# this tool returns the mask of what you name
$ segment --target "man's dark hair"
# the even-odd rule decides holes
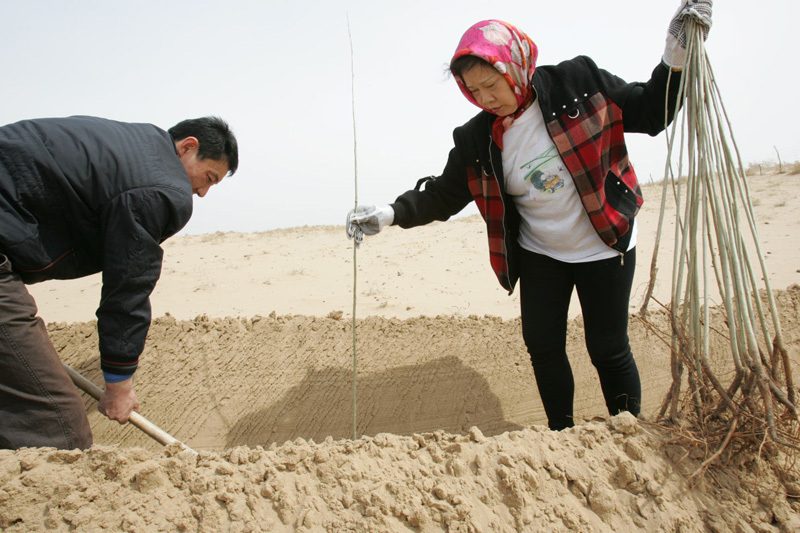
[[[235,136],[225,121],[217,117],[210,116],[200,118],[183,120],[168,130],[174,141],[179,141],[188,137],[196,137],[199,143],[198,152],[199,159],[226,160],[229,168],[229,175],[233,175],[238,167],[238,146]]]

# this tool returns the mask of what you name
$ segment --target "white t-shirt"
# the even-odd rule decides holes
[[[604,243],[590,222],[573,181],[547,131],[538,101],[534,101],[532,105],[504,132],[502,158],[506,192],[511,195],[521,216],[519,243],[526,250],[545,255],[560,261],[573,263],[594,261],[619,256],[618,252]],[[633,224],[630,249],[635,246],[637,224]]]

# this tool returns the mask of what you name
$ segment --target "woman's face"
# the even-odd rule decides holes
[[[462,81],[480,107],[498,116],[507,116],[513,114],[518,108],[517,99],[510,86],[503,76],[494,68],[488,65],[480,64],[462,73]]]

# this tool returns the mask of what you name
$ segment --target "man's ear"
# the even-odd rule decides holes
[[[192,150],[196,150],[199,146],[199,142],[197,138],[191,136],[180,140],[176,142],[176,148],[179,156],[182,156]]]

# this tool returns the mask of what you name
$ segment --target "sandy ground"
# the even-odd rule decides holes
[[[206,314],[211,317],[301,314],[319,317],[340,309],[349,318],[353,307],[353,247],[345,237],[344,225],[303,227],[248,234],[224,233],[177,237],[164,242],[165,255],[162,276],[151,300],[154,318],[168,313],[182,321]],[[478,214],[409,230],[391,227],[365,241],[357,252],[357,317],[374,316],[392,317],[492,315],[511,320],[519,316],[518,290],[511,296],[498,284],[489,264],[485,226]],[[773,287],[780,290],[800,281],[800,258],[794,238],[800,234],[800,217],[795,216],[800,206],[800,175],[769,175],[752,178],[749,183],[758,230]],[[98,275],[71,281],[53,281],[29,287],[46,322],[92,321],[100,297],[101,279]],[[647,286],[659,219],[662,192],[660,184],[647,184],[643,189],[646,201],[637,219],[639,227],[637,271],[631,301],[631,311],[639,310]],[[670,199],[665,206],[664,227],[658,253],[657,298],[669,301],[674,230],[674,204]],[[579,308],[576,302],[571,315],[578,316]]]
[[[305,227],[250,234],[220,233],[167,240],[162,278],[152,300],[155,318],[135,384],[143,415],[200,454],[162,447],[134,427],[112,424],[97,413],[94,401],[85,397],[97,445],[87,452],[34,449],[0,452],[0,527],[5,531],[541,531],[800,531],[800,482],[783,467],[791,457],[768,445],[760,458],[734,455],[711,476],[689,484],[687,478],[704,456],[676,445],[668,431],[651,424],[670,384],[667,316],[651,302],[647,324],[636,317],[647,283],[659,213],[660,186],[649,185],[639,222],[638,269],[631,306],[630,337],[643,380],[644,406],[640,422],[625,414],[608,419],[595,375],[584,349],[578,307],[574,307],[568,346],[575,375],[577,428],[558,433],[547,431],[528,356],[521,339],[517,295],[507,296],[490,272],[483,222],[473,216],[410,230],[391,228],[366,241],[357,252],[356,314],[358,367],[354,428],[353,334],[353,249],[342,227]],[[800,259],[797,254],[800,175],[757,176],[749,180],[759,232],[790,358],[800,365]],[[100,277],[67,282],[50,282],[30,287],[63,360],[100,384],[94,311],[99,299]],[[655,295],[668,303],[674,214],[668,204]],[[715,364],[727,362],[726,343],[717,338],[711,343]]]

